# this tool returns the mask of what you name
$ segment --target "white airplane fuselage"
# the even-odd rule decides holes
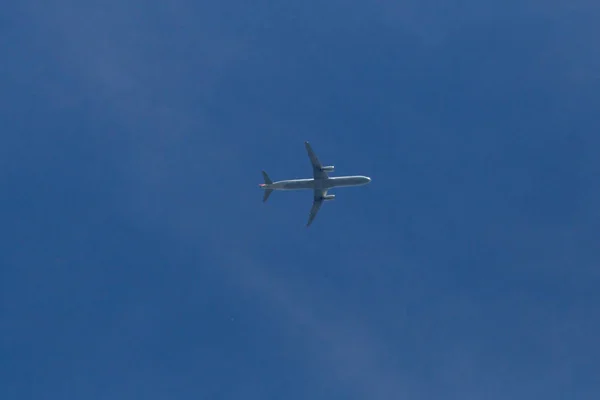
[[[331,177],[324,179],[314,179],[310,178],[306,179],[298,179],[277,181],[270,184],[263,184],[259,185],[264,189],[277,190],[310,190],[321,189],[323,190],[337,187],[360,186],[370,183],[371,179],[365,176],[343,176],[341,177]]]
[[[308,141],[305,141],[305,147],[312,166],[313,174],[313,178],[274,181],[270,178],[265,170],[261,170],[264,183],[259,185],[263,191],[263,202],[267,201],[271,194],[275,191],[313,190],[312,204],[306,226],[310,226],[320,209],[323,203],[335,199],[336,195],[327,193],[331,189],[342,187],[362,186],[371,183],[371,178],[359,175],[349,176],[331,177],[328,175],[336,169],[333,165],[323,165],[318,158]]]

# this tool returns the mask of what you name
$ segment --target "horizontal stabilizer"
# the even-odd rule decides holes
[[[263,170],[262,173],[265,184],[272,184],[273,182],[270,178],[266,172],[266,171]]]
[[[263,202],[266,202],[273,191],[272,189],[265,189],[264,192],[263,198]]]

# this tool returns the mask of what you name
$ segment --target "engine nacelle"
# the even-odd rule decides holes
[[[321,171],[326,172],[334,172],[334,166],[323,166],[322,168],[321,166]]]
[[[335,197],[335,195],[327,195],[322,197],[322,199],[325,201],[333,200]]]

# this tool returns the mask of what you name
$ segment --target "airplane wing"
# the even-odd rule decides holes
[[[318,159],[311,146],[309,142],[305,142],[305,146],[313,168],[313,173],[314,179],[324,179],[328,178],[328,176],[327,172],[321,170],[322,165]]]
[[[315,189],[314,192],[313,202],[312,207],[309,213],[309,217],[306,227],[310,226],[315,218],[322,205],[323,201],[323,197],[327,194],[327,190]]]

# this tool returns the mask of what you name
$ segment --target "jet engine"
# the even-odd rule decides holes
[[[325,201],[333,200],[335,197],[335,195],[326,195],[321,198]]]
[[[321,170],[325,172],[334,172],[334,166],[325,166],[321,167]]]

